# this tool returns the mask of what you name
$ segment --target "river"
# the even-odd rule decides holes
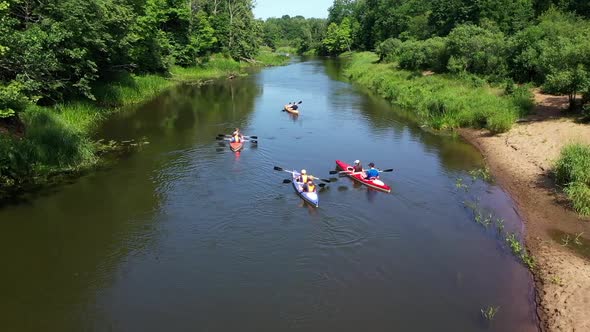
[[[459,138],[428,133],[382,100],[340,79],[340,63],[334,60],[310,59],[285,66],[265,69],[243,78],[218,81],[205,86],[183,85],[172,89],[134,111],[121,112],[107,121],[97,136],[117,140],[146,140],[150,143],[103,169],[24,201],[0,208],[0,295],[0,328],[6,331],[537,331],[533,282],[527,269],[510,253],[494,225],[500,218],[508,231],[523,232],[523,226],[509,197],[495,184],[472,178],[469,172],[484,167],[480,153]],[[392,186],[392,193],[377,192],[331,174],[336,160],[374,162],[380,168],[395,168],[393,173],[383,173],[381,179]],[[305,168],[314,176],[338,179],[320,192],[319,209],[303,203],[290,185],[282,183],[290,174],[273,171],[273,165],[291,169]],[[237,155],[214,138],[229,131],[238,126],[246,135],[258,135],[258,145],[249,144]],[[281,111],[283,103],[303,100],[298,118]],[[489,306],[500,307],[492,322],[484,320],[479,310]],[[491,216],[494,222],[487,228],[476,222],[476,215]]]

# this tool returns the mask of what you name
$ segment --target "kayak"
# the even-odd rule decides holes
[[[339,169],[346,171],[346,175],[354,180],[371,188],[386,192],[391,192],[391,187],[385,184],[385,183],[378,179],[371,180],[367,180],[362,177],[364,173],[355,173],[350,170],[352,166],[340,160],[336,160],[336,164]]]
[[[303,183],[297,182],[296,179],[299,175],[300,174],[295,172],[291,174],[293,178],[292,183],[295,190],[301,197],[303,200],[311,204],[316,207],[320,206],[319,205],[319,200],[317,192],[304,192],[303,189]]]
[[[229,144],[232,151],[236,152],[240,151],[243,147],[243,142],[230,142]]]
[[[299,111],[298,110],[294,110],[290,108],[285,106],[284,110],[291,114],[298,115],[299,113]]]

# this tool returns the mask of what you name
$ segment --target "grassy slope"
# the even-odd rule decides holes
[[[24,185],[42,181],[52,174],[80,170],[95,165],[99,159],[97,155],[101,147],[90,139],[93,130],[110,114],[118,111],[123,107],[143,102],[156,96],[165,90],[181,82],[196,81],[242,74],[244,69],[254,65],[236,61],[215,55],[211,60],[201,66],[189,68],[173,67],[169,77],[154,75],[126,75],[108,84],[96,86],[94,90],[96,101],[72,101],[49,108],[45,107],[32,106],[20,115],[27,128],[25,138],[18,140],[0,136],[0,197]],[[262,51],[257,60],[257,65],[278,65],[287,63],[288,58]]]
[[[377,63],[378,57],[374,54],[369,52],[346,54],[351,59],[345,71],[345,75],[355,82],[374,91],[394,104],[398,105],[405,109],[414,111],[417,118],[426,124],[436,129],[451,129],[461,127],[469,127],[486,128],[494,132],[503,132],[508,130],[521,114],[532,107],[531,94],[525,91],[509,96],[503,96],[480,80],[472,78],[463,78],[446,75],[436,75],[424,76],[420,73],[416,73],[397,69],[394,65]]]

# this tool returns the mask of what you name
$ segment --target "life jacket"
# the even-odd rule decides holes
[[[307,184],[307,192],[314,192],[316,187],[315,185],[311,185]]]
[[[306,174],[302,174],[301,177],[301,181],[299,182],[306,183],[307,183],[308,177]]]
[[[237,134],[235,135],[234,136],[234,142],[239,142],[241,141],[240,136],[241,135]]]

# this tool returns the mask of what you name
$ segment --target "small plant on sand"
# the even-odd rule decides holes
[[[579,246],[581,246],[584,244],[580,241],[580,237],[585,233],[582,232],[577,234],[576,235],[576,236],[574,240],[574,243]]]
[[[520,259],[525,266],[531,270],[535,268],[535,262],[533,256],[526,250],[521,242],[515,233],[508,233],[505,239],[513,254]]]
[[[489,182],[491,181],[491,175],[489,170],[486,166],[485,168],[481,168],[469,171],[470,176],[471,174],[472,181],[477,181],[475,180],[480,179],[484,181]]]
[[[486,320],[490,321],[494,319],[499,310],[499,307],[489,306],[488,307],[481,309],[480,310],[482,315]]]
[[[570,241],[570,236],[571,235],[567,234],[563,236],[562,236],[561,240],[562,242],[562,246],[568,246]]]
[[[514,254],[518,256],[521,252],[523,248],[520,242],[515,233],[511,233],[507,235],[506,240],[511,250]]]
[[[564,286],[563,280],[559,277],[558,276],[554,276],[550,278],[550,282],[559,286]]]

